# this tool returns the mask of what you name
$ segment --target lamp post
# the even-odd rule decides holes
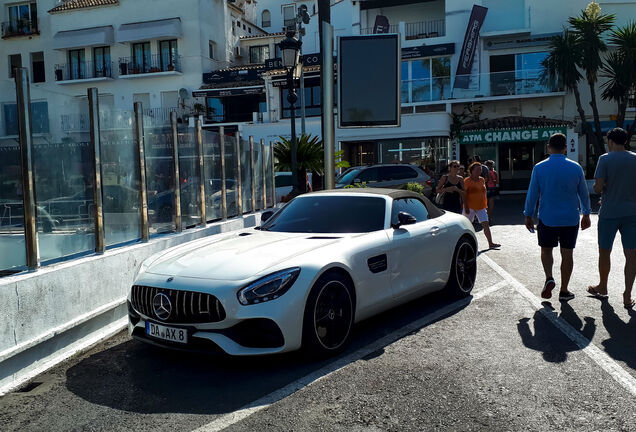
[[[288,31],[284,40],[279,43],[281,54],[283,67],[287,69],[288,91],[287,99],[290,104],[291,124],[291,154],[292,176],[292,194],[297,194],[304,191],[304,182],[301,190],[298,179],[297,146],[295,118],[295,104],[297,100],[294,84],[295,74],[297,69],[302,42],[295,37],[295,31]]]

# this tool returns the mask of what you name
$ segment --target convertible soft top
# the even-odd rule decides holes
[[[320,191],[311,193],[312,194],[347,193],[358,194],[356,193],[365,194],[373,194],[387,196],[393,199],[412,198],[422,201],[425,205],[429,213],[429,217],[432,218],[438,217],[445,213],[444,211],[435,206],[429,199],[418,193],[406,190],[398,189],[372,188],[348,188],[346,189],[337,189]]]

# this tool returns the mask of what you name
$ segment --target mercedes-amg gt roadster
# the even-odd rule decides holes
[[[476,278],[477,242],[472,224],[463,216],[439,210],[427,199],[410,191],[360,188],[310,193],[298,197],[276,212],[263,212],[261,226],[230,233],[215,235],[165,250],[145,260],[128,295],[129,331],[134,338],[165,347],[196,351],[221,352],[237,356],[274,354],[303,348],[322,355],[338,352],[349,340],[353,324],[400,304],[435,291],[445,289],[455,296],[469,296]]]

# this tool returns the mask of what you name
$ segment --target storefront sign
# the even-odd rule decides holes
[[[254,81],[261,79],[261,75],[265,69],[263,68],[244,70],[234,70],[216,71],[209,73],[204,73],[202,78],[203,84],[213,84],[229,82]]]
[[[300,59],[301,63],[306,66],[312,66],[321,65],[322,60],[322,56],[318,53],[314,53],[312,54],[306,54],[301,56]],[[264,67],[266,71],[283,69],[282,60],[280,57],[277,57],[272,59],[266,59]]]
[[[544,34],[532,35],[527,37],[507,38],[503,38],[491,39],[484,43],[485,50],[514,49],[523,47],[527,47],[548,45],[551,40],[554,36],[561,35],[561,33],[548,33]]]
[[[567,157],[575,162],[579,163],[579,155],[578,134],[572,129],[567,130],[567,144],[568,146]]]
[[[218,89],[202,90],[193,92],[193,97],[214,97],[237,96],[250,95],[257,94],[261,94],[265,92],[264,87],[255,87],[253,88],[240,88]]]
[[[402,60],[407,59],[425,57],[439,56],[446,55],[451,55],[455,53],[455,43],[446,43],[448,44],[426,45],[415,47],[403,48],[401,51],[401,56]]]
[[[459,133],[460,144],[506,143],[515,142],[547,141],[553,133],[561,133],[566,134],[567,128],[563,125],[563,127],[514,129],[500,130],[468,131]]]
[[[460,156],[459,142],[456,140],[452,140],[450,141],[449,142],[449,160],[459,160]]]
[[[462,88],[467,89],[469,85],[470,77],[476,50],[479,42],[479,33],[485,18],[488,8],[476,5],[474,5],[470,16],[460,56],[456,73],[455,88]]]

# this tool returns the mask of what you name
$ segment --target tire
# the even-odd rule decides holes
[[[457,244],[453,255],[451,269],[447,289],[450,294],[455,297],[464,297],[469,295],[473,289],[476,277],[477,267],[477,256],[475,247],[470,241],[465,238],[461,238]]]
[[[312,288],[306,303],[303,324],[303,349],[309,354],[321,356],[330,356],[339,352],[346,346],[350,336],[354,320],[354,304],[353,289],[347,279],[338,273],[327,273],[319,278]]]

